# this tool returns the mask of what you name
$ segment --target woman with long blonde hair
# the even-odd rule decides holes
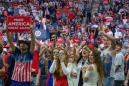
[[[67,74],[68,74],[67,70],[66,66],[67,68],[67,62],[68,64],[67,59],[67,53],[65,49],[61,48],[56,48],[53,50],[53,54],[54,60],[51,66],[49,71],[54,74],[54,86],[68,86]]]

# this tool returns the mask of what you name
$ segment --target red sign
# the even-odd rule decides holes
[[[30,31],[31,17],[29,16],[8,16],[7,19],[7,26],[9,31],[12,32],[29,32]]]

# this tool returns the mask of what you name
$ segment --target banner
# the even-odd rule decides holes
[[[7,23],[8,31],[11,32],[16,32],[14,33],[19,32],[29,32],[30,31],[31,17],[29,16],[8,16],[7,19]]]

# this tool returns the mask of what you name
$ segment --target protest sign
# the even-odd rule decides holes
[[[16,32],[14,33],[21,32],[29,32],[30,31],[31,17],[29,16],[8,16],[7,19],[7,23],[8,31],[11,32]]]

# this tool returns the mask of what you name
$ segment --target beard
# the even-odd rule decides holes
[[[27,51],[28,50],[24,48],[20,48],[20,51],[23,52]]]

